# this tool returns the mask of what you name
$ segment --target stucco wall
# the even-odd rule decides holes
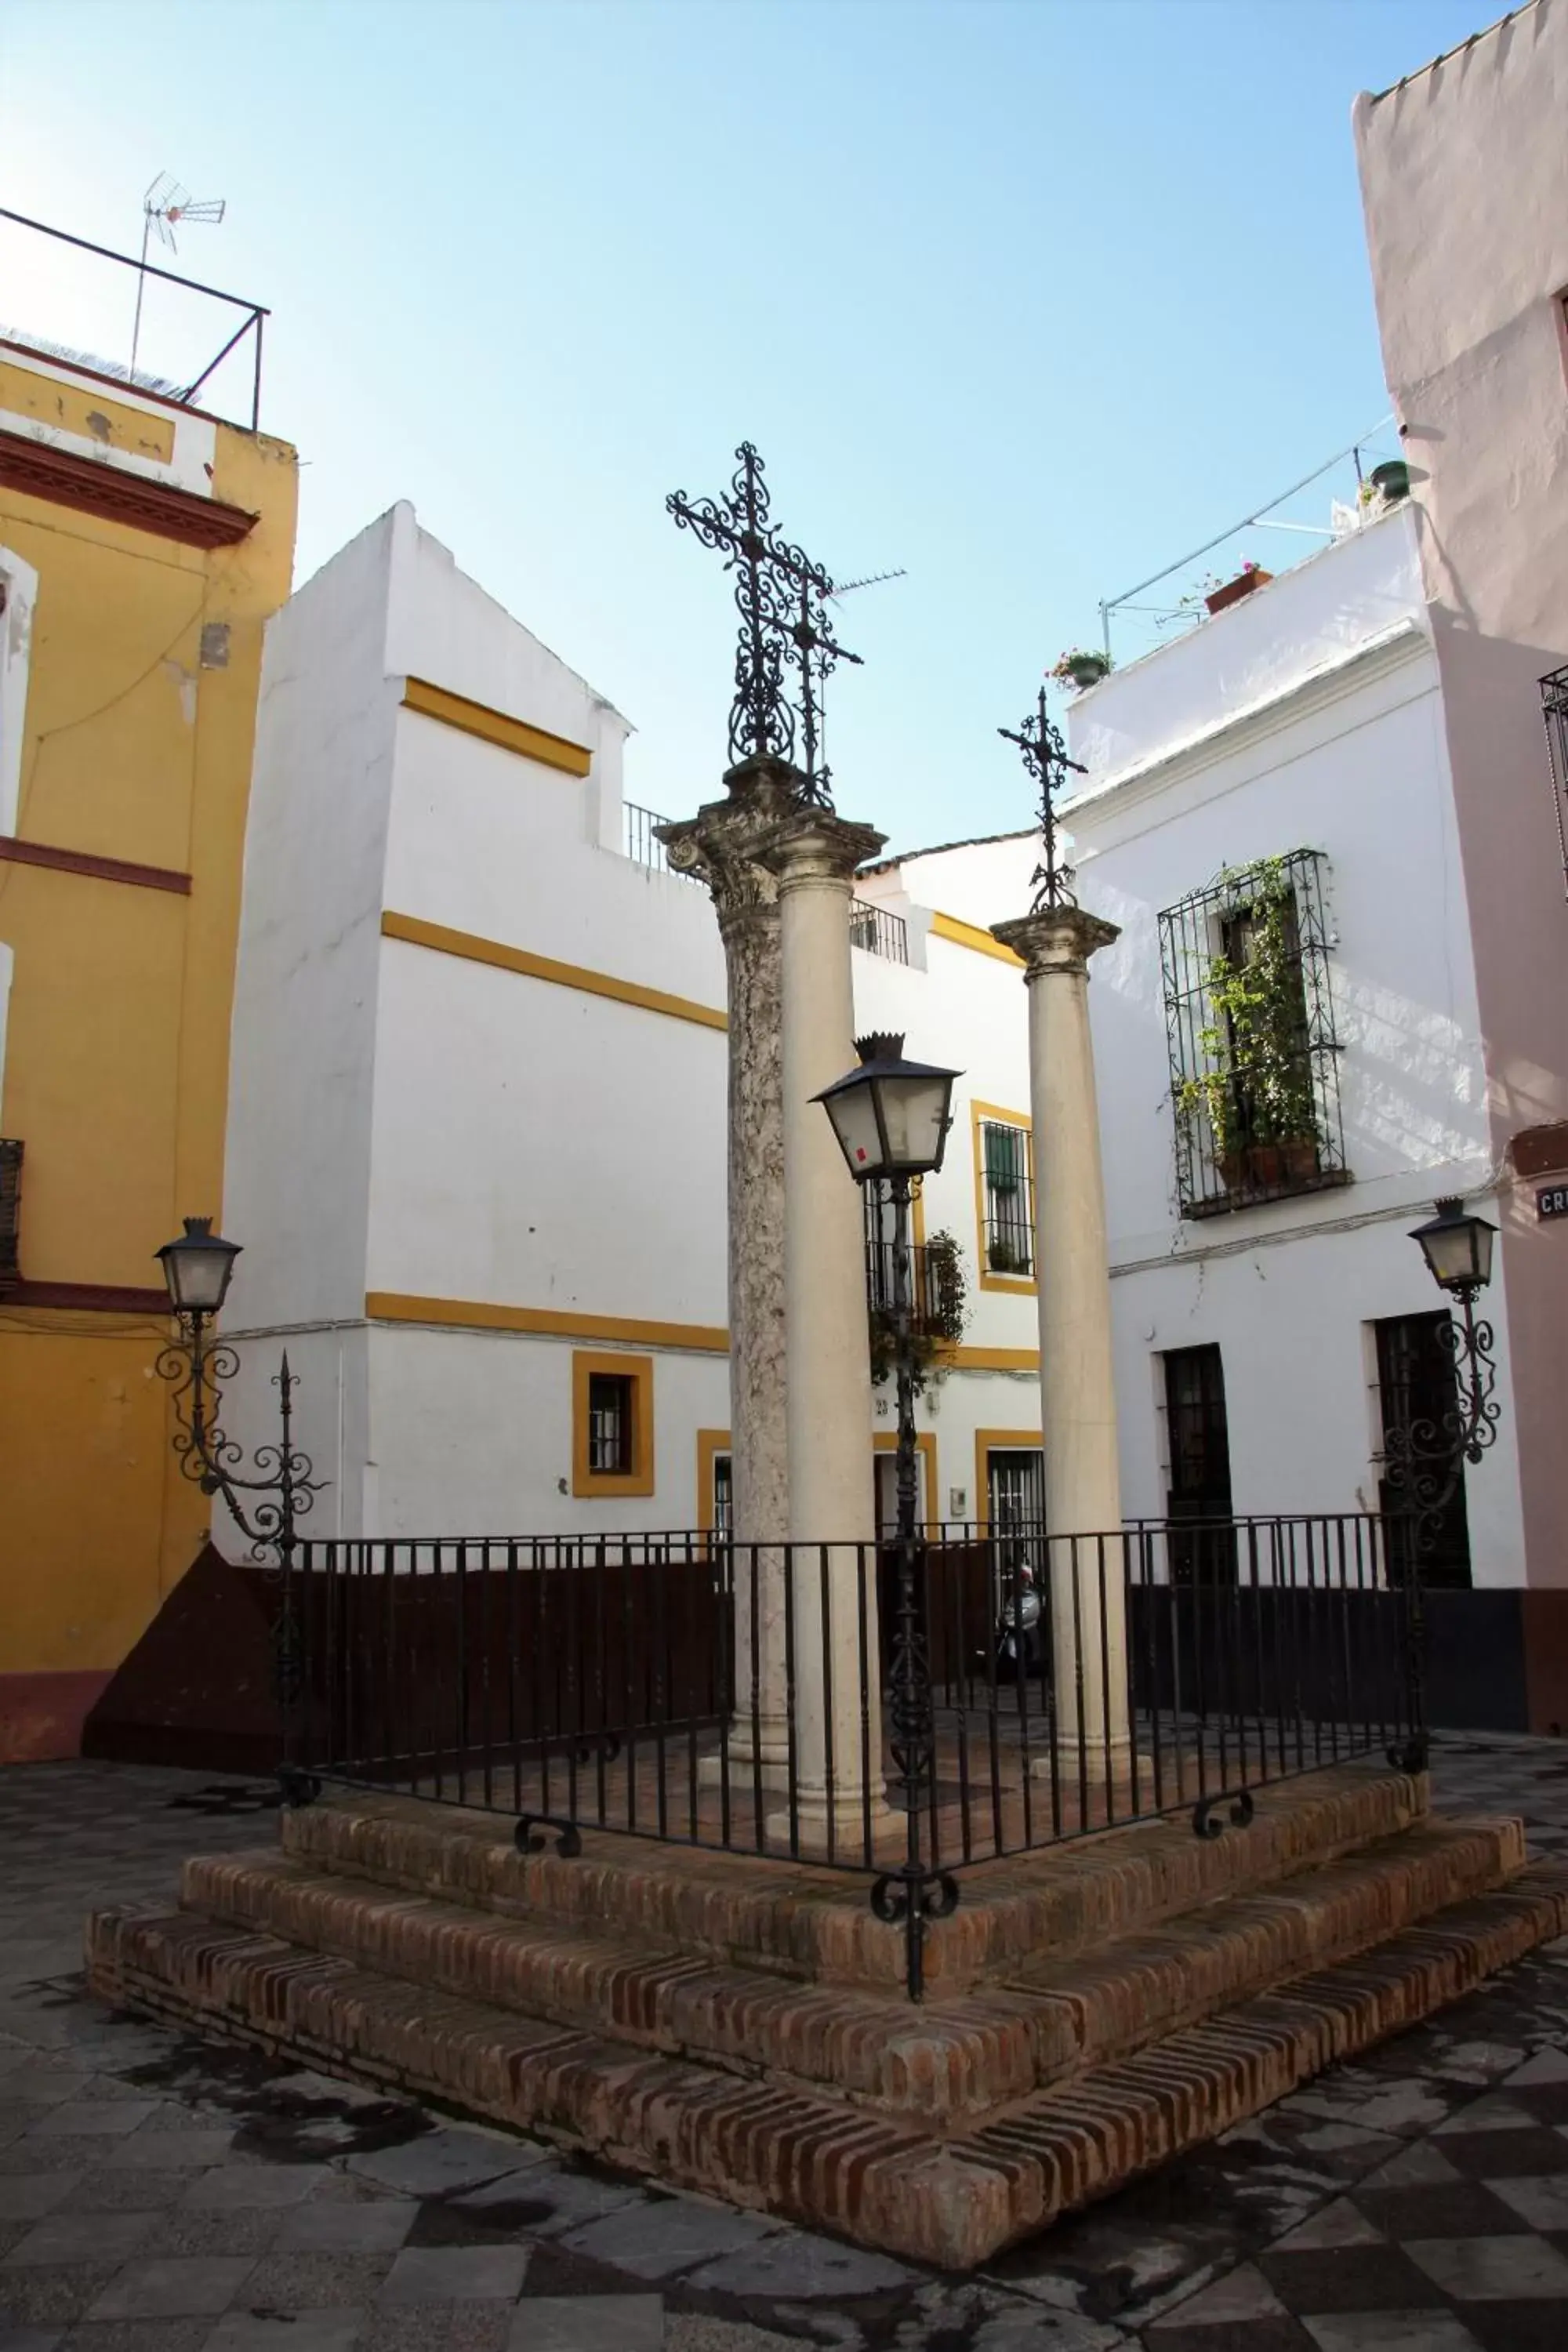
[[[1091,771],[1068,814],[1084,903],[1121,925],[1121,939],[1095,960],[1090,991],[1108,1196],[1125,1507],[1140,1515],[1165,1509],[1168,1460],[1160,1356],[1168,1349],[1216,1341],[1224,1361],[1234,1505],[1243,1510],[1351,1511],[1377,1507],[1374,1318],[1434,1311],[1442,1303],[1407,1233],[1441,1191],[1463,1191],[1485,1213],[1491,1199],[1491,1149],[1475,977],[1436,660],[1425,623],[1412,519],[1395,513],[1097,688],[1070,712],[1069,744]],[[1231,866],[1305,846],[1323,852],[1335,1034],[1349,1186],[1196,1222],[1178,1215],[1170,1071],[1157,917]],[[1499,1300],[1505,1442],[1467,1481],[1476,1581],[1520,1582],[1523,1559],[1508,1355],[1508,1301]],[[1255,641],[1271,605],[1290,620],[1292,642],[1267,655]],[[1239,665],[1272,689],[1227,709]],[[1225,650],[1232,629],[1249,637],[1239,656]]]
[[[1568,1115],[1568,913],[1551,803],[1537,679],[1568,659],[1568,386],[1560,297],[1568,282],[1568,13],[1560,0],[1535,3],[1383,96],[1357,100],[1354,123],[1384,362],[1409,459],[1443,698],[1466,886],[1471,908],[1493,1152],[1500,1159],[1516,1129]],[[1536,1223],[1532,1186],[1506,1192],[1500,1272],[1512,1336],[1530,1580],[1568,1582],[1568,1469],[1557,1425],[1562,1332],[1568,1323],[1568,1233]]]

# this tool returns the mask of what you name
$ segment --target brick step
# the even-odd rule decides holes
[[[1524,1864],[1518,1822],[1430,1821],[1354,1855],[1300,1874],[1273,1891],[1232,1897],[1074,1960],[1035,1963],[1003,1983],[931,2000],[916,2018],[903,1991],[792,1982],[773,1973],[545,1922],[510,1918],[318,1872],[272,1852],[196,1860],[186,1864],[181,1899],[186,1909],[430,1989],[748,2075],[783,2076],[896,2117],[972,2124],[1048,2085],[1134,2052],[1197,2018],[1309,1969],[1344,1959],[1453,1901],[1496,1887]],[[881,1925],[878,1931],[902,1951],[900,1931]]]
[[[1568,1866],[1549,1864],[1521,1873],[1508,1888],[1452,1906],[1366,1955],[1287,1982],[954,2138],[777,2082],[752,2080],[603,2037],[539,2022],[482,2001],[440,1994],[272,1937],[194,1916],[101,1912],[88,1924],[88,1967],[92,1988],[107,2000],[587,2148],[617,2164],[951,2269],[968,2269],[1055,2218],[1258,2112],[1322,2068],[1427,2015],[1568,1926]]]
[[[517,1853],[507,1817],[360,1790],[336,1790],[283,1819],[284,1849],[305,1867],[476,1908],[556,1923],[826,1982],[901,1987],[902,1948],[868,1912],[864,1874],[700,1848],[664,1846],[584,1825],[582,1853],[565,1859],[549,1840],[541,1853]],[[1427,1780],[1365,1760],[1329,1768],[1256,1793],[1255,1817],[1244,1836],[1194,1837],[1186,1815],[1091,1836],[1050,1849],[1048,1872],[1038,1852],[966,1871],[963,1900],[951,1917],[932,1924],[925,1953],[928,1985],[951,1991],[1003,1977],[1043,1949],[1065,1958],[1224,1897],[1270,1885],[1410,1827],[1427,1812]]]

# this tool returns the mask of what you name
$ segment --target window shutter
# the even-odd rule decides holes
[[[0,1290],[15,1286],[20,1279],[19,1251],[19,1228],[22,1166],[24,1149],[22,1141],[0,1139]]]

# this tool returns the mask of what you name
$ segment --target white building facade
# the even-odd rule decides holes
[[[1411,507],[1401,504],[1080,697],[1068,716],[1069,748],[1089,772],[1068,808],[1082,903],[1121,926],[1119,941],[1096,960],[1090,995],[1100,1075],[1125,1505],[1129,1515],[1376,1511],[1386,1426],[1399,1408],[1390,1384],[1419,1378],[1446,1306],[1408,1234],[1445,1194],[1498,1220],[1472,935],[1458,841],[1439,683]],[[1289,892],[1301,994],[1301,1045],[1316,1087],[1315,1142],[1291,1169],[1273,1162],[1262,1182],[1221,1169],[1202,1097],[1182,1111],[1182,1080],[1202,1075],[1215,961],[1237,947],[1228,929],[1271,874]],[[1481,1586],[1519,1586],[1525,1574],[1506,1301],[1498,1286],[1484,1302],[1497,1328],[1501,1438],[1481,1466],[1470,1469],[1440,1576]]]
[[[648,814],[623,800],[624,719],[479,588],[400,504],[340,553],[273,620],[268,639],[247,841],[233,1045],[226,1230],[243,1244],[225,1328],[247,1343],[231,1422],[248,1441],[266,1438],[276,1342],[300,1377],[300,1437],[326,1481],[309,1531],[383,1538],[702,1529],[723,1518],[729,1416],[726,1317],[725,963],[707,890],[664,868]],[[1019,968],[984,927],[1025,907],[1034,845],[1023,835],[928,854],[868,873],[853,929],[857,1030],[902,1029],[913,1055],[963,1067],[947,1166],[925,1186],[916,1240],[952,1234],[965,1277],[967,1323],[920,1399],[924,1516],[963,1523],[1032,1507],[1040,1442],[1030,1215],[1026,994]],[[866,1465],[890,1517],[891,1388],[876,1391]],[[720,777],[693,774],[691,804],[719,796]],[[874,781],[845,813],[877,820]]]

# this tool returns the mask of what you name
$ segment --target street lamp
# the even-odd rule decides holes
[[[935,1738],[925,1626],[916,1575],[917,1458],[910,1213],[912,1181],[942,1167],[956,1070],[904,1060],[902,1034],[878,1033],[855,1041],[860,1066],[812,1098],[824,1104],[852,1177],[862,1186],[875,1181],[885,1184],[893,1207],[892,1297],[898,1418],[897,1496],[898,1586],[891,1647],[890,1750],[900,1779],[907,1825],[907,1860],[898,1872],[879,1874],[871,1890],[871,1906],[879,1919],[906,1927],[910,1991],[921,1998],[925,1920],[948,1915],[959,1900],[956,1883],[949,1874],[924,1865],[920,1855],[923,1799],[934,1765]]]
[[[1490,1323],[1475,1318],[1475,1300],[1490,1278],[1496,1228],[1484,1218],[1467,1213],[1459,1197],[1438,1199],[1433,1217],[1412,1233],[1438,1286],[1459,1303],[1461,1320],[1449,1319],[1440,1336],[1455,1364],[1459,1402],[1436,1424],[1425,1422],[1411,1424],[1404,1452],[1409,1465],[1426,1465],[1429,1483],[1443,1472],[1441,1490],[1430,1503],[1423,1497],[1420,1475],[1413,1483],[1425,1512],[1440,1510],[1452,1494],[1465,1460],[1478,1464],[1496,1437],[1500,1411],[1491,1393],[1495,1386],[1494,1338]]]
[[[273,1382],[279,1395],[279,1437],[249,1456],[221,1429],[221,1387],[238,1374],[239,1358],[230,1344],[214,1339],[210,1327],[224,1305],[240,1246],[214,1233],[210,1217],[185,1217],[183,1235],[156,1251],[179,1335],[157,1357],[157,1371],[171,1383],[177,1426],[173,1444],[183,1474],[206,1496],[220,1495],[258,1559],[267,1549],[275,1549],[282,1592],[275,1635],[276,1677],[286,1739],[300,1664],[291,1572],[298,1520],[308,1513],[323,1483],[313,1479],[311,1460],[291,1441],[292,1393],[297,1384],[285,1352]],[[315,1790],[285,1759],[279,1775],[290,1801],[300,1801]]]

